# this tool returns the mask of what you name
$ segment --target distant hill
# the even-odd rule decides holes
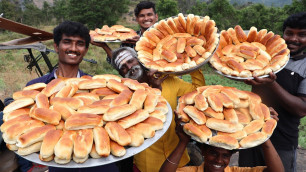
[[[231,4],[237,3],[239,5],[244,5],[252,3],[257,3],[264,4],[266,6],[283,7],[285,5],[290,5],[292,2],[292,0],[230,0]]]

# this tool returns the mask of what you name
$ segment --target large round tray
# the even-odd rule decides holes
[[[99,166],[108,164],[125,159],[139,153],[149,147],[163,136],[170,126],[172,119],[172,111],[171,107],[168,102],[167,105],[169,110],[167,114],[166,115],[166,122],[165,122],[162,130],[160,130],[156,131],[155,135],[153,138],[145,139],[143,144],[141,146],[137,147],[130,147],[126,148],[126,153],[124,156],[120,157],[116,157],[110,154],[108,157],[96,159],[92,158],[90,158],[83,163],[80,164],[76,163],[72,160],[67,164],[63,165],[55,163],[54,161],[46,162],[40,160],[38,156],[40,155],[38,153],[34,153],[26,156],[21,156],[24,158],[30,161],[40,164],[48,166],[64,168],[82,168]],[[16,150],[15,153],[17,154]]]
[[[119,40],[115,40],[113,41],[94,41],[94,42],[107,43],[119,43],[123,42]]]
[[[216,46],[214,50],[211,54],[206,60],[194,67],[190,68],[186,70],[175,72],[163,72],[157,71],[163,74],[176,75],[184,75],[192,72],[199,69],[205,64],[208,62],[209,62],[210,59],[216,51],[219,45],[220,40],[219,33],[217,33],[219,38],[218,40],[218,44]],[[148,70],[150,70],[150,68],[147,68],[138,58],[139,63],[141,63],[143,67],[144,67]],[[148,31],[155,26],[153,25],[146,30]],[[187,18],[186,14],[185,16],[185,20]],[[202,18],[203,18],[203,16],[199,16]],[[177,16],[173,16],[171,17],[175,17]],[[166,20],[169,18],[165,19]],[[142,33],[142,35],[141,38],[143,35]]]
[[[254,79],[254,77],[240,77],[236,76],[228,75],[225,74],[220,71],[219,71],[216,69],[209,63],[210,64],[209,66],[217,73],[225,77],[236,80],[243,80]],[[289,61],[289,59],[282,67],[272,73],[276,73],[275,74],[279,72],[284,68],[285,68],[285,67]],[[258,76],[258,78],[262,78],[269,77],[269,75],[260,75],[262,76]],[[288,56],[289,58],[291,57],[289,56]]]

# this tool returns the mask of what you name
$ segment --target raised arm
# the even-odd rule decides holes
[[[290,114],[294,114],[302,118],[302,117],[306,116],[306,96],[295,96],[289,93],[276,82],[276,75],[271,72],[269,77],[265,78],[259,78],[255,77],[255,79],[246,81],[246,83],[251,85],[254,86],[258,86],[263,88],[264,89],[268,89],[276,95],[278,100],[280,100],[281,105],[288,111],[293,112]]]
[[[91,44],[99,47],[103,48],[107,55],[107,56],[111,58],[112,56],[112,50],[106,43],[102,42],[94,42],[92,38],[91,40]]]
[[[262,144],[262,147],[264,155],[265,163],[267,167],[264,171],[267,172],[276,172],[274,171],[280,172],[284,172],[284,168],[281,160],[273,145],[269,138],[269,140]]]

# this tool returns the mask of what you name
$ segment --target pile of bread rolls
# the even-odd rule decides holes
[[[138,34],[133,30],[134,29],[123,27],[125,26],[119,25],[114,25],[110,27],[108,25],[104,25],[101,29],[97,28],[94,30],[90,30],[90,34],[94,42],[101,42],[120,41],[125,41],[130,38],[132,38]]]
[[[183,128],[186,134],[190,135],[195,140],[202,143],[207,143],[214,146],[232,150],[233,149],[254,147],[262,143],[270,136],[271,136],[277,124],[276,120],[270,117],[270,112],[268,107],[261,102],[261,98],[252,92],[239,90],[233,87],[224,87],[220,85],[213,85],[211,86],[205,86],[197,88],[197,91],[192,92],[180,97],[178,107],[177,109],[179,118],[186,123]]]
[[[210,60],[210,62],[214,68],[223,73],[229,75],[236,77],[241,77],[245,78],[247,77],[267,75],[268,73],[277,71],[283,66],[284,66],[289,59],[289,49],[288,49],[284,39],[279,35],[275,34],[271,31],[267,33],[267,29],[263,29],[257,32],[257,28],[252,26],[247,35],[238,24],[234,29],[230,27],[227,31],[222,29],[220,36],[220,41],[219,46],[216,52]]]
[[[35,152],[39,152],[39,158],[43,161],[50,161],[54,159],[56,163],[65,164],[73,160],[78,163],[84,163],[89,157],[94,158],[108,157],[110,154],[121,157],[125,155],[126,151],[125,146],[133,146],[137,147],[143,144],[145,138],[151,138],[155,136],[155,131],[163,128],[163,124],[166,120],[166,114],[169,111],[166,100],[162,97],[159,89],[151,88],[147,84],[138,82],[134,80],[119,77],[115,75],[105,74],[106,75],[86,76],[79,78],[71,78],[66,80],[56,79],[52,80],[49,84],[39,83],[28,86],[21,91],[15,92],[13,95],[14,101],[4,108],[4,123],[1,127],[1,131],[8,148],[15,151],[20,155],[27,155]]]
[[[204,62],[213,52],[218,44],[219,38],[217,32],[217,28],[214,21],[208,16],[202,17],[189,14],[185,18],[181,12],[177,17],[171,17],[167,19],[159,21],[159,22],[153,25],[153,27],[144,32],[143,35],[137,43],[135,48],[138,53],[138,58],[147,68],[151,68],[163,72],[178,72],[192,68]]]

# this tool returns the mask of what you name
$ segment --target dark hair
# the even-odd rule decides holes
[[[64,34],[67,36],[79,36],[84,39],[85,39],[86,46],[87,48],[89,47],[90,37],[88,28],[81,23],[77,22],[69,21],[65,21],[61,23],[58,26],[54,28],[53,32],[54,42],[58,45],[62,38],[63,33]]]
[[[133,48],[127,47],[123,47],[116,49],[112,51],[111,65],[119,72],[120,72],[119,68],[118,67],[115,63],[115,60],[118,56],[120,52],[125,51],[129,51],[133,57],[137,58],[137,54],[135,50]]]
[[[293,14],[286,19],[283,24],[283,32],[285,31],[286,27],[296,28],[301,29],[306,29],[306,12],[301,12],[299,13]]]
[[[202,151],[206,149],[212,149],[217,148],[211,145],[205,144],[207,143],[202,143],[196,142],[196,144],[200,149]],[[234,150],[229,150],[231,154],[233,154],[237,152],[239,150],[236,149]]]
[[[153,2],[147,1],[141,1],[141,2],[137,4],[136,8],[134,9],[134,13],[137,18],[141,10],[146,9],[150,9],[151,7],[156,15],[155,4]]]

